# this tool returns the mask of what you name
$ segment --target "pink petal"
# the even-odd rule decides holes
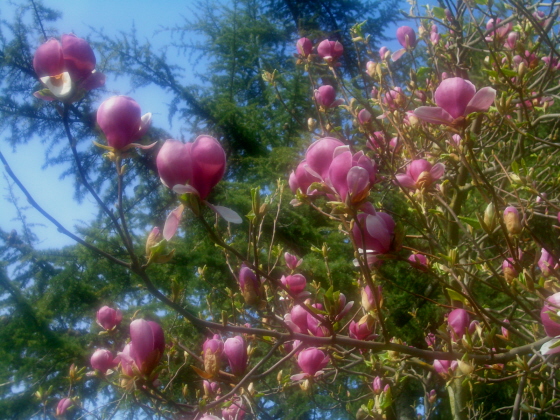
[[[354,166],[348,171],[347,178],[346,182],[348,187],[348,192],[353,196],[358,195],[363,192],[368,188],[370,179],[369,174],[367,170],[363,168],[358,166]]]
[[[437,106],[442,108],[450,114],[454,119],[464,115],[468,104],[475,95],[476,91],[475,87],[471,82],[460,77],[455,77],[443,80],[436,90],[434,95]]]
[[[490,87],[486,87],[479,90],[469,102],[466,109],[465,114],[469,114],[473,112],[483,112],[487,111],[494,102],[496,95],[496,90]]]
[[[228,222],[236,224],[241,224],[243,221],[241,217],[233,210],[229,208],[223,206],[213,205],[207,202],[205,202],[210,208]]]
[[[402,187],[410,189],[415,189],[416,187],[415,181],[408,175],[404,174],[397,174],[396,177],[397,182],[398,182]]]
[[[444,175],[445,169],[445,165],[442,163],[438,163],[434,165],[430,171],[430,175],[431,175],[434,181],[439,179]]]
[[[289,378],[293,381],[297,381],[302,380],[309,376],[309,375],[305,373],[301,373],[299,374],[293,375]]]
[[[184,205],[180,205],[169,214],[166,220],[163,230],[163,237],[169,241],[175,234],[178,228],[182,215],[184,209]]]
[[[403,48],[393,53],[391,56],[392,61],[394,61],[394,62],[398,60],[403,56],[406,51],[407,50]]]
[[[431,107],[423,106],[415,109],[413,114],[424,121],[436,124],[444,124],[449,125],[453,122],[453,118],[448,112],[443,109],[439,107]]]
[[[390,249],[391,238],[387,229],[384,219],[377,214],[376,216],[368,215],[366,218],[366,228],[368,232],[374,239],[378,241],[383,249]]]

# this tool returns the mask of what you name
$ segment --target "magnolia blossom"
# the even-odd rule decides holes
[[[391,246],[394,235],[395,223],[391,216],[383,212],[376,212],[373,214],[359,213],[357,220],[352,229],[352,234],[354,241],[358,248],[378,254],[383,254],[387,253],[391,250]]]
[[[545,277],[549,277],[553,275],[553,270],[556,271],[559,266],[558,262],[555,257],[548,252],[545,248],[541,248],[541,255],[538,262],[538,266]]]
[[[338,58],[342,56],[344,49],[342,45],[337,41],[333,41],[325,40],[318,44],[317,51],[318,55],[322,57],[327,63],[331,64],[335,62]]]
[[[215,396],[221,392],[220,384],[217,382],[212,382],[207,380],[203,380],[203,387],[206,398],[207,397]]]
[[[398,182],[402,187],[414,190],[415,189],[428,189],[432,184],[443,176],[445,171],[445,167],[441,162],[433,165],[424,159],[418,159],[413,161],[407,166],[405,174],[397,174],[396,178]]]
[[[285,315],[284,319],[286,323],[292,331],[299,333],[308,334],[308,324],[307,320],[308,312],[300,305],[294,305],[289,314]]]
[[[512,282],[518,275],[518,273],[514,265],[514,263],[513,259],[509,258],[508,258],[503,261],[502,266],[502,270],[504,277],[508,283]]]
[[[212,376],[216,376],[220,369],[220,363],[222,355],[224,348],[224,343],[216,333],[212,338],[205,341],[203,345],[203,359],[205,371]]]
[[[232,403],[227,407],[222,409],[222,414],[223,420],[243,420],[246,413],[244,409],[243,402],[242,398],[236,396],[232,401]]]
[[[372,185],[376,182],[376,176],[377,168],[375,163],[361,151],[353,155],[350,151],[345,151],[335,156],[329,168],[328,176],[331,186],[338,195],[341,201],[349,205],[359,204],[366,198]]]
[[[489,36],[485,37],[486,41],[491,42],[495,39],[499,41],[503,40],[510,32],[514,25],[510,22],[504,23],[506,24],[501,24],[502,20],[500,17],[495,20],[493,18],[488,20],[486,27],[487,31],[490,31]]]
[[[96,59],[93,51],[88,42],[72,34],[66,34],[61,37],[61,43],[55,39],[50,39],[44,43],[36,50],[33,60],[33,67],[39,78],[49,90],[51,94],[41,91],[33,93],[35,97],[46,100],[60,99],[70,102],[80,99],[83,93],[92,89],[105,85],[105,75],[95,72]]]
[[[411,264],[412,265],[422,271],[427,271],[428,264],[428,260],[424,254],[413,254],[409,256],[408,260]]]
[[[261,289],[261,284],[254,271],[249,268],[244,264],[242,264],[239,273],[238,279],[241,291],[243,296],[246,303],[251,305],[255,305],[259,303],[261,299],[262,294]]]
[[[397,29],[396,35],[398,41],[404,48],[394,53],[391,57],[393,61],[397,61],[406,51],[409,51],[414,49],[416,45],[416,35],[414,29],[408,26],[402,26]]]
[[[378,395],[382,393],[383,391],[383,381],[381,377],[377,376],[376,376],[373,381],[372,384],[372,388],[375,395]]]
[[[407,98],[403,90],[399,87],[395,87],[385,93],[383,100],[384,104],[392,110],[397,109],[406,105]]]
[[[117,356],[115,360],[120,362],[125,374],[132,376],[137,372],[148,377],[159,363],[164,352],[165,346],[164,334],[162,328],[155,322],[142,319],[136,319],[130,325],[130,334],[131,340]]]
[[[91,366],[95,369],[100,371],[101,373],[105,374],[107,370],[112,369],[118,364],[114,359],[111,352],[105,349],[97,349],[93,354],[90,359]]]
[[[307,328],[309,333],[314,336],[321,337],[327,337],[331,335],[331,331],[329,329],[325,324],[325,316],[321,314],[315,314],[315,316],[308,312],[307,313]],[[311,305],[315,309],[322,311],[324,310],[323,305],[319,303]]]
[[[68,398],[63,398],[58,402],[56,410],[56,416],[62,416],[66,414],[67,410],[73,406],[73,402],[72,399]]]
[[[349,326],[349,334],[350,338],[361,340],[373,340],[376,336],[374,333],[374,326],[375,320],[369,313],[361,318],[358,322],[352,321]]]
[[[298,53],[299,54],[304,57],[308,57],[312,52],[313,46],[312,41],[307,38],[303,37],[298,40],[296,45]]]
[[[306,279],[303,275],[299,274],[294,274],[287,276],[282,276],[281,282],[289,291],[295,295],[298,295],[304,291],[306,286]]]
[[[314,95],[316,101],[317,101],[318,105],[326,109],[330,108],[334,108],[343,103],[344,101],[341,99],[336,100],[336,91],[333,86],[328,85],[324,85],[315,90]]]
[[[364,109],[360,110],[357,117],[358,121],[361,125],[365,125],[369,124],[372,120],[372,115],[367,109]]]
[[[470,322],[470,318],[468,312],[463,309],[459,308],[455,309],[448,314],[447,322],[453,338],[455,340],[460,340],[468,329]]]
[[[330,137],[326,137],[316,141],[310,145],[306,152],[305,159],[307,164],[305,168],[314,177],[325,181],[328,177],[330,166],[333,160],[335,151],[337,148],[346,146],[340,140]]]
[[[444,79],[434,93],[434,97],[437,107],[430,107],[424,106],[417,108],[414,112],[417,117],[428,122],[438,124],[453,125],[462,124],[464,118],[474,112],[483,112],[487,111],[494,101],[497,92],[491,87],[486,87],[476,92],[475,86],[469,81],[459,77]]]
[[[182,186],[176,192],[183,193],[188,192],[197,194],[203,201],[208,196],[213,188],[222,178],[226,169],[226,154],[220,143],[214,137],[203,135],[196,138],[194,142],[185,144],[176,140],[167,140],[159,151],[156,162],[159,175],[163,183],[169,188],[173,188],[178,185]],[[185,187],[188,182],[189,187]]]
[[[104,306],[98,310],[96,316],[96,320],[97,324],[101,326],[104,329],[108,331],[114,329],[122,320],[122,315],[121,311],[117,309],[113,309],[107,306]]]
[[[552,354],[560,352],[560,292],[554,294],[546,299],[540,314],[542,323],[548,337],[555,337],[555,339],[549,341],[542,346],[540,350],[542,354]]]
[[[439,33],[438,32],[438,28],[436,25],[432,25],[430,31],[430,40],[433,45],[437,45],[439,43],[440,37]]]
[[[291,376],[291,379],[295,381],[319,376],[323,373],[322,369],[327,366],[330,360],[329,356],[319,349],[314,347],[310,347],[301,351],[297,360],[298,365],[303,373],[298,374]]]
[[[387,60],[390,56],[390,51],[386,46],[382,46],[379,50],[379,55],[382,61]]]
[[[318,193],[316,190],[310,191],[309,190],[310,185],[315,182],[321,182],[320,178],[310,173],[306,168],[308,166],[306,160],[302,160],[297,167],[290,175],[288,183],[291,190],[296,195],[298,190],[305,195],[315,195]]]
[[[455,360],[452,361],[448,360],[439,360],[435,359],[433,363],[433,366],[436,372],[445,379],[449,379],[452,376],[458,365],[458,362]]]
[[[294,255],[287,252],[285,252],[284,257],[286,264],[286,265],[290,270],[294,270],[299,266],[300,266],[303,261],[303,259],[299,259]]]
[[[365,311],[377,310],[377,304],[381,308],[383,304],[382,286],[380,285],[376,287],[372,290],[369,285],[367,285],[361,289],[361,304]]]
[[[127,148],[130,144],[139,139],[148,131],[151,123],[151,113],[142,115],[140,107],[134,99],[126,96],[113,96],[102,103],[98,109],[97,114],[97,122],[106,137],[108,146],[114,149],[119,150]]]
[[[245,372],[247,365],[248,354],[247,353],[247,347],[244,338],[241,336],[237,336],[235,337],[227,339],[224,344],[224,353],[228,360],[232,373],[239,376]]]

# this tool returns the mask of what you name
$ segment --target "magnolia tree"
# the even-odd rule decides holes
[[[147,417],[207,419],[289,418],[283,393],[301,393],[312,409],[345,409],[348,418],[373,419],[407,418],[410,408],[398,403],[411,400],[421,418],[543,418],[559,411],[556,353],[560,352],[560,293],[557,236],[560,213],[556,159],[558,152],[558,114],[553,113],[560,72],[557,27],[558,8],[553,4],[494,3],[485,0],[438,7],[413,8],[408,18],[417,25],[397,28],[396,37],[403,49],[373,51],[359,23],[352,29],[353,46],[326,39],[301,38],[292,45],[298,68],[309,76],[314,111],[308,118],[308,147],[277,187],[252,190],[252,210],[246,215],[213,199],[212,190],[225,176],[228,158],[221,141],[209,133],[187,143],[162,139],[156,161],[162,188],[174,191],[177,204],[163,225],[146,231],[145,256],[137,253],[136,235],[128,226],[124,209],[126,163],[155,145],[142,140],[151,122],[132,98],[121,96],[108,97],[97,110],[97,124],[107,142],[96,144],[115,168],[116,212],[87,186],[111,222],[128,255],[115,255],[57,226],[85,247],[133,273],[144,288],[161,303],[160,319],[143,319],[141,306],[128,308],[126,318],[115,305],[101,307],[95,317],[106,346],[90,347],[90,366],[70,366],[69,389],[55,390],[44,403],[54,415],[99,418],[112,417],[125,400],[141,406]],[[174,260],[174,243],[181,241],[185,215],[204,230],[237,280],[238,290],[229,290],[230,305],[219,310],[209,307],[197,313],[155,285],[151,277],[155,264],[168,264]],[[32,62],[43,88],[33,94],[57,109],[69,140],[73,141],[69,121],[74,103],[105,83],[103,75],[95,71],[95,53],[87,42],[73,34],[39,45]],[[296,255],[262,234],[265,221],[275,227],[285,208],[279,201],[287,195],[294,213],[308,207],[342,233],[348,261],[353,261],[352,286],[339,291],[336,278],[342,274],[329,268],[329,246],[317,247],[308,252],[321,258],[331,284],[316,282],[306,271],[306,255]],[[394,321],[387,293],[397,287],[408,294],[411,322],[425,340],[408,344]],[[86,405],[74,391],[77,381],[102,381],[111,391],[109,409],[99,401]],[[366,52],[370,58],[358,80],[348,80],[339,61],[346,48]],[[168,334],[169,317],[190,322],[201,334],[187,343]],[[423,281],[425,293],[416,293],[397,281],[398,267],[404,268]],[[403,62],[412,66],[406,82],[398,85],[396,71]],[[201,379],[188,383],[177,383],[180,371],[193,370]],[[282,74],[265,72],[262,78],[275,88]],[[435,314],[428,323],[418,313],[427,307]],[[248,243],[239,244],[234,239],[248,229]],[[498,389],[506,390],[492,402],[484,398]],[[328,396],[329,406],[317,406],[318,396]],[[11,177],[25,190],[2,156]],[[201,277],[213,267],[206,266],[198,270]]]

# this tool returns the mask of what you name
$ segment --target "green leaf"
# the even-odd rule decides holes
[[[478,220],[473,218],[462,216],[458,216],[459,219],[464,222],[477,229],[481,229],[481,226]]]
[[[468,302],[468,301],[464,296],[457,292],[451,289],[448,288],[446,289],[451,299],[454,300],[459,301],[465,304],[469,303]]]
[[[445,19],[445,11],[443,8],[439,7],[433,7],[432,10],[433,13],[436,18],[441,19]]]

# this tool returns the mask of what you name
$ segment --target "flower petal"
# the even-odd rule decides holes
[[[439,179],[444,175],[445,169],[445,165],[442,163],[437,163],[431,168],[430,173],[431,176],[434,181]]]
[[[414,115],[424,121],[436,124],[441,124],[450,125],[453,121],[453,117],[446,111],[442,108],[438,107],[431,107],[423,106],[414,110]]]
[[[403,56],[406,51],[407,50],[403,48],[393,53],[391,56],[392,61],[394,62],[398,60]]]
[[[184,205],[180,205],[169,214],[166,220],[163,230],[163,237],[169,241],[175,234],[178,228],[182,215],[184,209]]]
[[[416,185],[414,181],[409,175],[403,174],[398,174],[395,176],[396,180],[401,187],[409,189],[415,189]]]
[[[180,194],[193,193],[198,195],[198,191],[193,187],[190,185],[185,185],[177,184],[172,188],[175,193]]]
[[[473,112],[486,112],[489,108],[494,102],[496,95],[496,90],[490,87],[486,87],[479,90],[475,95],[469,102],[466,109],[465,114],[469,114]]]
[[[240,215],[233,210],[229,208],[223,206],[213,205],[208,202],[205,202],[210,208],[228,222],[236,224],[242,224],[243,220]]]

